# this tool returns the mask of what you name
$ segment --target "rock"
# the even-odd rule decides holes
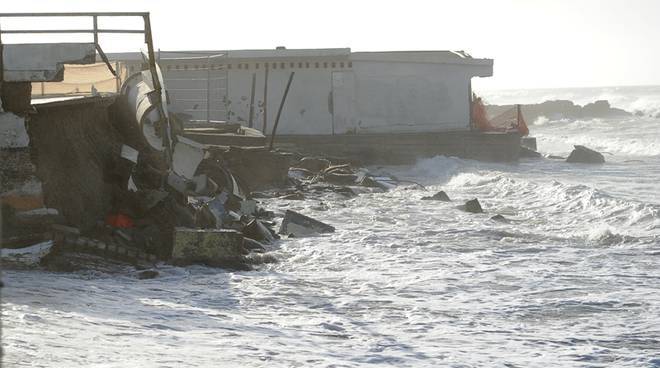
[[[502,222],[505,223],[509,222],[503,215],[499,214],[496,215],[491,217],[490,220],[498,222]]]
[[[460,208],[464,210],[464,211],[472,213],[481,213],[484,211],[483,210],[478,200],[479,199],[474,198],[476,199],[469,200]]]
[[[561,156],[553,155],[548,155],[547,157],[548,159],[552,159],[565,160],[566,158]]]
[[[596,164],[605,162],[604,156],[600,153],[584,146],[579,145],[575,145],[574,149],[566,160],[566,162],[573,163],[591,163]]]
[[[443,201],[447,202],[451,201],[447,194],[443,191],[440,191],[432,196],[427,196],[420,198],[423,200],[432,200]]]
[[[539,158],[543,156],[539,153],[529,148],[522,146],[520,148],[519,156],[522,158]]]
[[[159,272],[155,270],[144,270],[137,273],[137,278],[141,280],[148,279],[153,279],[159,276]]]
[[[298,163],[293,166],[300,168],[306,169],[312,172],[320,172],[327,169],[331,164],[329,160],[321,158],[309,157],[302,158]]]
[[[322,233],[331,233],[335,231],[334,227],[291,210],[287,210],[279,230],[277,233],[282,234],[292,235],[296,237],[300,237],[319,234]]]

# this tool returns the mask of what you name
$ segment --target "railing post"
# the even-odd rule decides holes
[[[93,31],[95,47],[98,47],[98,18],[95,14],[93,17]]]
[[[210,56],[207,56],[207,85],[207,123],[210,123],[210,98],[211,92],[210,94],[211,80],[211,73]]]

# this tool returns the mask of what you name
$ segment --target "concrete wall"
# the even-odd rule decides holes
[[[349,122],[347,129],[353,128],[357,133],[408,132],[464,130],[469,130],[469,86],[472,75],[469,67],[449,64],[355,61],[353,64],[355,76],[354,80],[355,100],[354,117]]]
[[[298,134],[302,135],[319,134],[332,134],[331,94],[332,90],[332,71],[349,70],[347,61],[317,61],[305,62],[302,68],[297,67],[299,62],[287,61],[277,61],[277,69],[269,68],[267,105],[268,122],[267,133],[271,132],[286,85],[291,72],[295,73],[280,120],[277,134]],[[252,74],[256,72],[255,105],[254,127],[261,129],[263,122],[263,110],[265,69],[261,66],[260,69],[236,70],[229,71],[229,103],[228,107],[233,121],[241,122],[245,126],[249,118],[249,108]],[[324,63],[328,66],[323,68]]]

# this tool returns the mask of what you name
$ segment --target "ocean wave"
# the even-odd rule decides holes
[[[616,197],[599,189],[583,184],[566,184],[555,180],[541,181],[528,180],[503,173],[485,171],[462,173],[456,175],[444,186],[454,192],[459,191],[467,192],[490,204],[492,210],[505,209],[522,217],[530,219],[546,219],[552,228],[557,229],[566,228],[578,233],[583,233],[582,228],[604,223],[610,225],[634,229],[640,233],[657,232],[654,226],[660,219],[660,205]]]

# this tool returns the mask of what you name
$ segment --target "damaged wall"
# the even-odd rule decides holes
[[[114,99],[107,98],[89,98],[74,104],[70,102],[66,104],[58,103],[36,105],[37,113],[29,119],[28,129],[34,161],[37,167],[37,175],[42,180],[46,207],[58,209],[71,225],[86,229],[93,227],[98,220],[102,220],[111,208],[112,196],[114,184],[107,173],[112,170],[121,149],[121,140],[109,117],[108,106]]]

